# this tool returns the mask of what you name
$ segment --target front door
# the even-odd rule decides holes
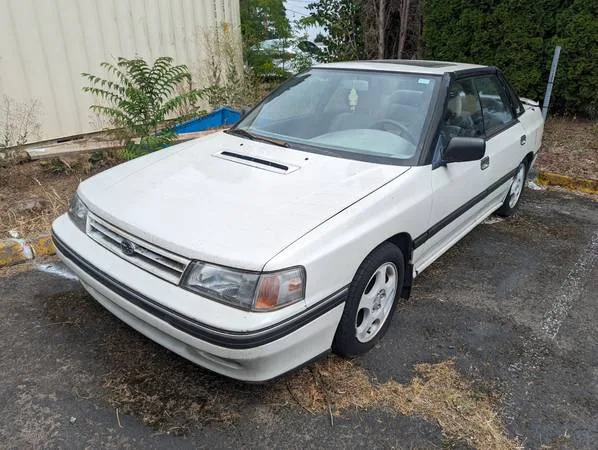
[[[457,162],[432,169],[433,204],[430,221],[432,225],[427,234],[426,239],[416,251],[414,261],[415,271],[420,272],[454,244],[489,214],[500,206],[510,182],[509,173],[518,166],[514,153],[519,150],[522,128],[512,113],[510,104],[505,105],[501,97],[492,86],[493,80],[487,80],[490,76],[457,79],[452,82],[434,156],[435,160],[441,158],[442,152],[452,137],[477,137],[486,139],[486,153],[480,161]]]

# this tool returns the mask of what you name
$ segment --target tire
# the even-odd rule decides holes
[[[527,175],[527,165],[523,161],[519,166],[510,186],[508,194],[503,204],[496,212],[496,214],[503,217],[507,217],[513,215],[516,211],[520,203],[521,195],[522,195]]]
[[[387,330],[397,306],[404,280],[405,266],[403,254],[398,247],[390,243],[383,243],[370,253],[359,267],[350,285],[345,307],[333,341],[332,348],[334,353],[344,356],[355,356],[365,353],[374,347]]]

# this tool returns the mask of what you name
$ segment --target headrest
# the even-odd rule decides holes
[[[450,97],[447,104],[447,110],[453,114],[453,116],[460,116],[462,112],[463,105],[462,104],[462,96],[457,93],[457,94]]]
[[[472,114],[479,110],[481,108],[480,107],[479,103],[474,95],[470,94],[466,94],[462,99],[462,106],[463,110],[468,112],[468,113]]]

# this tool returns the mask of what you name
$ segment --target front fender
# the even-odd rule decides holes
[[[296,265],[304,266],[307,274],[306,293],[307,306],[344,286],[350,284],[360,264],[370,252],[380,244],[399,233],[406,233],[412,237],[418,236],[427,229],[432,205],[431,165],[413,167],[399,177],[391,181],[321,224],[281,251],[266,264],[264,270],[268,271]]]

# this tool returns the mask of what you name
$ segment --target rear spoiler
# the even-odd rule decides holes
[[[525,105],[531,106],[533,107],[537,107],[539,106],[539,102],[527,98],[521,97],[520,96],[520,101]]]

